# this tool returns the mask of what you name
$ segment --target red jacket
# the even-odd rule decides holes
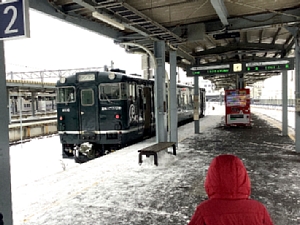
[[[264,205],[255,200],[249,199],[251,188],[250,180],[245,167],[240,159],[233,155],[220,155],[213,159],[209,168],[208,171],[205,182],[205,189],[209,199],[201,203],[200,203],[190,221],[189,225],[273,225],[270,217]]]

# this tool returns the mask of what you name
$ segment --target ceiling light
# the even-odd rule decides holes
[[[186,59],[181,59],[181,62],[185,64],[190,65],[192,63]]]
[[[106,15],[98,13],[99,12],[94,11],[92,14],[93,17],[113,26],[121,30],[125,30],[125,26],[122,23],[118,22],[115,20]]]

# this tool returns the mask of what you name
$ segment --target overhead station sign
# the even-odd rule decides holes
[[[280,59],[276,60],[265,61],[255,62],[250,62],[232,63],[216,65],[217,64],[211,65],[195,66],[191,67],[187,74],[188,77],[195,76],[204,76],[226,74],[238,74],[242,73],[261,72],[273,72],[287,70],[293,70],[294,68],[294,60],[292,59]]]
[[[284,58],[284,60],[280,60],[264,62],[253,62],[245,63],[245,66],[246,72],[261,72],[276,71],[289,70],[293,70],[294,68],[294,60],[292,59],[285,60]]]
[[[0,3],[0,40],[2,40],[20,37],[29,37],[29,11],[28,0],[8,0],[6,1],[2,0]]]
[[[227,74],[231,71],[230,68],[230,64],[222,64],[224,65],[219,65],[201,66],[192,67],[190,68],[191,72],[191,76],[203,76],[207,75],[222,74]]]

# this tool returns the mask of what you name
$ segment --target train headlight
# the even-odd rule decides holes
[[[66,82],[66,78],[65,77],[61,77],[60,79],[60,83],[65,83]]]
[[[121,116],[118,114],[116,114],[115,117],[116,119],[120,119]]]
[[[109,79],[111,80],[115,79],[116,76],[115,73],[109,73],[108,76]]]

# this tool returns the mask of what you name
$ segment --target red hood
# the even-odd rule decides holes
[[[235,199],[244,199],[249,198],[251,190],[250,180],[245,167],[242,161],[237,157],[233,155],[220,155],[213,159],[208,170],[205,182],[205,188],[206,192],[210,198]]]

